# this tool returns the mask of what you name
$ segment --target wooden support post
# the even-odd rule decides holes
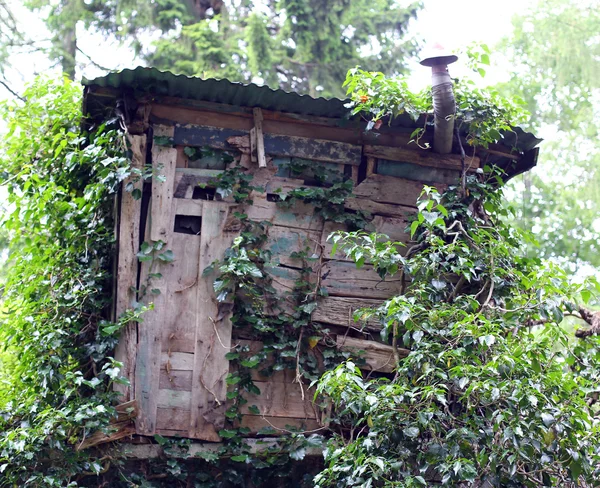
[[[251,145],[256,152],[256,156],[258,163],[259,168],[263,168],[267,167],[265,148],[264,140],[263,127],[263,116],[262,112],[260,108],[254,108],[253,111],[254,123],[254,127],[251,131]],[[254,139],[254,144],[252,144],[252,139]]]
[[[139,230],[141,218],[141,198],[135,199],[132,192],[124,190],[129,183],[133,184],[133,190],[137,190],[141,194],[143,182],[140,176],[135,175],[127,178],[122,184],[118,239],[117,291],[116,297],[115,320],[119,320],[120,316],[129,308],[136,297],[135,289],[137,288],[138,260],[136,255],[139,247]],[[122,401],[133,400],[135,360],[137,351],[137,323],[133,322],[126,325],[121,334],[115,353],[115,359],[123,364],[121,375],[130,380],[130,385],[115,384],[114,389],[122,395]],[[145,163],[146,149],[146,135],[128,135],[132,155],[131,160],[132,169],[142,170]]]
[[[231,244],[235,234],[224,229],[228,214],[228,206],[217,202],[203,205],[197,293],[198,300],[193,373],[192,382],[190,424],[189,437],[210,441],[220,441],[218,433],[223,426],[225,418],[227,385],[225,380],[229,372],[229,362],[225,357],[231,346],[231,324],[229,314],[221,313],[213,289],[213,276],[203,276],[204,269],[216,260],[222,259],[225,251]]]
[[[177,150],[174,148],[153,145],[152,153],[153,157],[152,166],[153,170],[152,187],[152,211],[151,215],[152,221],[150,237],[153,241],[160,241],[167,242],[167,237],[173,226],[172,209],[174,187],[177,158]],[[165,127],[160,131],[160,135],[172,137],[174,128],[172,127]],[[157,134],[159,127],[155,127],[155,135]]]
[[[376,173],[376,158],[371,156],[368,156],[367,158],[366,177],[369,177]]]
[[[160,374],[162,330],[169,312],[167,304],[169,276],[163,275],[152,279],[151,286],[161,292],[157,295],[146,295],[144,302],[153,302],[154,309],[145,313],[143,317],[143,322],[139,328],[139,339],[135,375],[135,395],[139,408],[139,414],[136,423],[137,433],[145,435],[155,435],[156,426],[157,404]],[[153,145],[152,152],[152,163],[154,174],[152,184],[152,196],[148,222],[150,229],[146,233],[152,241],[168,242],[172,240],[171,235],[174,227],[172,214],[173,200],[173,191],[177,153],[175,148]],[[146,280],[150,271],[149,261],[143,266],[141,276],[142,283]],[[156,174],[164,174],[166,178],[164,182],[157,179]],[[161,272],[161,268],[152,270],[152,272]]]

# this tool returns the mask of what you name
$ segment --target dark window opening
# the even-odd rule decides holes
[[[205,187],[195,186],[193,190],[192,199],[207,200],[214,200],[219,199],[216,193],[216,188]]]
[[[175,215],[174,233],[178,233],[194,235],[199,235],[201,231],[201,226],[202,220],[201,216]]]

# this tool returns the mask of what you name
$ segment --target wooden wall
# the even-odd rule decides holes
[[[152,107],[153,135],[169,139],[169,145],[158,145],[144,136],[132,136],[133,163],[137,168],[150,163],[156,172],[165,176],[164,183],[154,177],[148,200],[134,200],[128,192],[121,193],[117,295],[117,314],[121,313],[137,298],[132,290],[145,282],[150,271],[148,262],[138,263],[136,256],[141,241],[162,241],[174,254],[174,261],[160,265],[161,276],[151,284],[161,292],[144,300],[154,302],[154,309],[145,314],[143,323],[128,325],[117,348],[117,358],[125,364],[124,371],[132,386],[120,388],[124,401],[137,399],[139,412],[136,427],[138,434],[176,436],[219,442],[219,430],[223,428],[227,404],[225,379],[231,368],[224,355],[235,345],[246,342],[251,349],[259,346],[233,331],[227,315],[220,312],[212,287],[214,277],[202,277],[203,270],[222,255],[240,230],[233,213],[241,208],[231,201],[219,201],[209,189],[201,190],[198,183],[207,183],[224,168],[218,159],[189,160],[184,147],[208,147],[229,151],[254,174],[253,184],[264,186],[266,192],[253,192],[253,205],[241,209],[254,221],[269,221],[267,248],[271,250],[276,264],[269,269],[275,288],[283,291],[291,289],[302,265],[290,255],[307,247],[321,258],[312,267],[329,295],[321,299],[311,318],[328,326],[337,336],[337,347],[348,351],[366,350],[366,368],[391,373],[393,360],[390,346],[378,343],[378,323],[355,324],[352,311],[365,306],[375,306],[401,290],[397,276],[382,282],[369,264],[360,269],[342,255],[331,256],[330,233],[343,227],[315,216],[312,206],[301,204],[286,209],[276,202],[276,196],[315,183],[286,173],[286,164],[298,157],[316,167],[321,164],[355,180],[355,196],[345,201],[347,210],[371,212],[373,228],[394,240],[407,243],[410,237],[404,232],[424,183],[443,188],[457,179],[461,161],[454,155],[441,157],[413,148],[354,144],[350,131],[296,120],[277,123],[265,119],[264,145],[268,167],[260,169],[248,154],[251,119],[237,115],[161,106]],[[248,406],[257,405],[260,415],[245,407],[242,424],[255,432],[267,426],[282,428],[291,424],[311,430],[320,427],[321,414],[311,401],[312,397],[293,381],[292,372],[254,378],[262,394],[248,397]],[[473,169],[480,161],[472,160]]]

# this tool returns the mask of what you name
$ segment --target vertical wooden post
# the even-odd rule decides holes
[[[128,184],[132,182],[134,190],[142,191],[143,181],[139,175],[133,174],[122,183],[118,239],[117,289],[115,313],[116,321],[130,307],[137,294],[132,289],[137,289],[137,281],[138,261],[136,256],[139,246],[139,236],[141,217],[141,197],[136,200],[131,192],[124,190]],[[137,349],[137,323],[134,322],[126,325],[122,332],[115,351],[115,359],[123,363],[121,375],[130,381],[130,385],[115,384],[114,389],[122,395],[121,402],[126,402],[133,399],[135,361]],[[146,150],[146,135],[128,135],[132,154],[131,163],[132,169],[142,170],[145,164]]]
[[[152,287],[161,291],[159,295],[146,295],[146,302],[153,301],[154,309],[145,313],[139,329],[139,340],[135,376],[136,398],[138,402],[139,412],[136,422],[137,433],[148,435],[155,434],[161,358],[161,335],[165,319],[169,313],[167,309],[167,289],[168,283],[167,276],[152,279]],[[152,241],[170,242],[174,224],[172,215],[174,178],[178,151],[175,148],[153,145],[152,152],[152,161],[153,173],[151,206],[148,219],[150,227],[149,235]],[[147,264],[143,269],[142,278],[147,277],[149,272]],[[165,181],[161,181],[156,177],[159,173],[165,175]],[[152,270],[160,272],[160,268]]]
[[[225,379],[229,371],[229,362],[225,357],[231,346],[231,324],[229,316],[220,314],[218,305],[213,289],[213,276],[202,276],[204,269],[216,260],[222,258],[226,249],[230,246],[235,234],[224,230],[228,209],[226,205],[215,203],[208,203],[203,206],[197,294],[198,301],[194,361],[192,384],[190,425],[189,437],[212,441],[220,440],[218,432],[222,427],[224,420],[227,387]]]
[[[152,211],[151,215],[152,221],[150,238],[154,241],[161,240],[166,243],[168,235],[172,230],[173,224],[172,212],[173,204],[174,183],[176,170],[177,158],[177,150],[173,148],[158,146],[153,146],[153,160],[152,165],[153,169],[152,188]],[[174,132],[174,127],[167,127],[155,126],[155,135],[159,134],[162,136],[172,137]],[[164,178],[165,182],[160,180]]]
[[[264,142],[263,125],[263,116],[261,108],[253,108],[254,126],[254,133],[256,140],[256,149],[258,164],[259,168],[263,168],[267,167],[265,148]]]

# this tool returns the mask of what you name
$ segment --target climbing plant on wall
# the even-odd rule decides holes
[[[3,137],[0,176],[7,193],[7,211],[3,218],[3,226],[10,234],[9,266],[4,289],[0,327],[0,361],[2,386],[0,392],[0,486],[26,485],[43,487],[75,485],[84,477],[104,470],[111,463],[77,451],[77,446],[92,432],[106,426],[114,415],[112,383],[119,380],[119,367],[111,358],[121,324],[107,321],[111,298],[111,269],[113,253],[112,201],[119,183],[130,173],[123,134],[104,126],[95,128],[88,134],[81,131],[81,87],[68,81],[39,79],[25,91],[26,102],[7,102],[1,108],[7,129]],[[137,313],[132,310],[124,320],[137,320]]]

